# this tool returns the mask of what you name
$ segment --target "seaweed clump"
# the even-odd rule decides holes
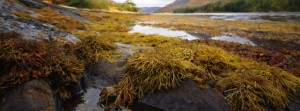
[[[57,39],[53,42],[32,40],[25,40],[21,38],[21,35],[15,32],[2,32],[0,40],[0,81],[0,94],[4,94],[8,90],[24,83],[31,80],[41,78],[39,79],[44,79],[49,82],[54,89],[58,91],[57,93],[61,99],[68,99],[71,95],[67,88],[69,86],[77,82],[82,76],[84,70],[84,66],[93,61],[98,60],[98,57],[104,57],[100,54],[104,54],[97,52],[107,51],[115,48],[114,45],[106,44],[99,42],[94,42],[97,40],[94,38],[86,38],[80,39],[83,41],[76,44],[66,41]]]
[[[67,30],[74,30],[79,29],[77,30],[82,30],[86,29],[85,25],[81,22],[71,17],[68,17],[60,14],[56,12],[51,8],[50,7],[46,7],[35,11],[35,12],[41,15],[34,18],[40,21],[50,23],[58,27],[59,28]]]
[[[116,49],[118,47],[111,42],[104,41],[99,38],[98,38],[94,36],[87,36],[89,37],[84,37],[82,38],[80,43],[77,44],[76,49],[76,53],[78,58],[85,61],[87,65],[88,64],[98,63],[96,62],[98,62],[100,58],[102,58],[108,61],[112,62],[113,60],[111,59],[112,53],[112,51]]]
[[[165,90],[180,86],[181,82],[185,79],[193,79],[199,83],[199,87],[203,89],[210,88],[218,88],[233,109],[237,111],[243,110],[250,111],[265,111],[265,108],[268,107],[277,110],[281,110],[287,107],[288,104],[299,88],[300,83],[300,79],[287,72],[286,72],[279,68],[269,66],[265,64],[241,57],[237,55],[227,52],[223,49],[209,46],[192,43],[183,43],[171,46],[167,44],[157,46],[155,50],[146,51],[135,55],[127,60],[125,74],[119,83],[115,88],[116,99],[114,103],[114,106],[131,104],[137,95],[140,99],[146,93],[152,93],[155,91]],[[111,92],[101,96],[108,98]]]
[[[177,87],[181,84],[183,80],[190,78],[195,74],[201,72],[201,68],[197,67],[189,61],[192,59],[187,57],[192,57],[193,51],[188,49],[180,48],[171,49],[173,48],[166,48],[168,49],[156,50],[149,50],[145,52],[135,55],[129,58],[126,65],[125,74],[122,79],[116,87],[117,96],[114,105],[116,106],[128,104],[132,103],[137,94],[138,98],[142,98],[145,93],[153,93],[154,91],[165,90]],[[109,94],[104,96],[104,97],[108,98]],[[169,52],[171,53],[164,53]]]
[[[242,110],[251,111],[255,110],[260,111],[264,111],[266,107],[270,107],[276,110],[281,110],[287,107],[287,105],[299,88],[300,83],[300,79],[287,72],[279,68],[269,66],[265,64],[256,62],[252,60],[241,57],[227,52],[222,49],[208,46],[204,45],[199,45],[197,49],[195,49],[195,57],[193,61],[195,65],[203,67],[210,76],[208,76],[216,81],[216,86],[221,90],[229,104],[233,109],[238,111]]]
[[[13,36],[10,38],[2,38],[0,42],[0,66],[2,67],[0,70],[0,80],[1,78],[0,89],[2,94],[4,90],[15,87],[26,82],[30,80],[39,78],[46,79],[50,80],[52,85],[57,86],[56,88],[60,89],[58,93],[62,99],[69,97],[69,95],[65,88],[67,86],[77,81],[82,75],[83,70],[84,66],[83,62],[79,60],[72,54],[66,54],[61,47],[60,44],[51,44],[47,42],[42,41],[28,40],[24,40],[17,36]],[[7,35],[3,33],[0,35]],[[13,34],[8,34],[9,35]]]
[[[255,61],[264,62],[271,66],[278,67],[279,67],[295,75],[296,76],[300,76],[300,65],[298,62],[300,59],[299,57],[300,53],[299,51],[289,50],[285,50],[283,51],[271,49],[266,49],[259,47],[252,46],[241,44],[229,42],[220,41],[208,40],[198,40],[200,41],[196,41],[196,43],[205,44],[211,46],[219,47],[229,52],[231,52],[235,54],[237,54],[243,57],[255,60]]]

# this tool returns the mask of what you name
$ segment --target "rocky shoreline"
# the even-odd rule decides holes
[[[157,54],[164,53],[164,49],[168,52],[165,56],[177,56],[183,61],[178,63],[177,59],[172,59],[166,62],[173,62],[176,64],[166,65],[164,71],[170,68],[178,71],[198,73],[204,70],[196,68],[179,69],[185,65],[190,66],[196,64],[193,57],[188,58],[199,52],[187,52],[201,44],[200,47],[222,52],[223,50],[213,47],[225,47],[216,42],[210,42],[204,43],[197,41],[189,42],[174,38],[167,38],[155,35],[131,34],[127,33],[131,25],[130,23],[136,19],[128,19],[138,15],[115,15],[110,13],[94,12],[90,14],[81,10],[71,9],[45,3],[39,0],[20,0],[16,1],[4,0],[0,0],[0,28],[1,36],[10,32],[14,32],[11,36],[15,33],[20,34],[21,40],[43,42],[48,43],[47,47],[55,46],[64,51],[62,53],[67,55],[74,50],[76,53],[70,57],[76,56],[81,65],[84,65],[81,74],[67,75],[66,78],[71,80],[64,83],[54,84],[61,81],[52,81],[60,77],[54,76],[29,77],[26,82],[21,82],[21,84],[14,83],[12,88],[0,88],[0,110],[5,111],[15,111],[19,110],[28,111],[36,111],[45,110],[49,111],[76,110],[102,111],[107,109],[101,107],[100,103],[107,100],[104,98],[99,98],[102,91],[111,88],[118,90],[126,75],[139,76],[143,74],[138,75],[139,72],[132,73],[134,69],[129,70],[127,60],[138,60],[144,57],[148,57],[147,53],[154,56],[158,56],[158,58],[152,58],[153,60],[160,59]],[[206,77],[211,75],[200,74],[193,77],[187,77],[183,79],[177,87],[166,87],[171,84],[168,84],[163,88],[150,93],[145,92],[144,96],[139,99],[137,92],[141,93],[140,89],[134,89],[134,98],[131,104],[125,101],[120,108],[123,110],[144,111],[174,111],[185,110],[194,111],[198,110],[209,111],[230,111],[234,110],[228,102],[225,96],[229,96],[218,87],[215,79],[221,75],[215,75],[212,77]],[[56,17],[60,20],[69,19],[64,17],[72,18],[71,22],[67,22],[64,24],[46,22],[48,18],[41,19],[42,17],[52,13],[52,12],[64,16],[60,18]],[[300,109],[300,97],[298,92],[291,102],[290,101],[284,110],[289,111],[296,111]],[[73,45],[82,44],[83,40],[94,43],[88,47],[81,46],[81,49],[73,49]],[[89,53],[82,49],[94,48],[104,50],[100,53]],[[237,69],[230,63],[236,59],[226,62],[221,61],[216,65],[230,64],[227,68]],[[264,104],[265,109],[269,111],[277,110],[269,104]],[[226,50],[229,52],[237,52],[238,56],[246,48],[241,48],[237,50]],[[90,91],[96,98],[91,96],[84,101],[83,97]],[[115,104],[116,96],[121,92],[114,92],[111,103]],[[2,75],[6,74],[4,69],[0,69],[0,79],[4,81]],[[143,85],[149,85],[137,80],[131,84]],[[91,37],[98,37],[101,44],[92,40]],[[211,73],[219,70],[207,66]],[[276,67],[274,71],[287,73]],[[71,96],[65,99],[60,96],[65,95]],[[61,90],[71,93],[60,93]],[[7,35],[0,39],[6,40]],[[163,61],[153,61],[159,64]],[[151,72],[151,69],[141,69]],[[132,63],[136,68],[139,66],[134,63]],[[264,64],[260,66],[270,68]],[[38,12],[45,9],[44,13]],[[171,55],[168,51],[174,51]],[[39,58],[38,53],[34,57]],[[67,85],[62,87],[56,85]],[[64,67],[61,69],[70,70]],[[235,47],[241,45],[231,45]],[[220,70],[224,67],[220,65]],[[171,49],[169,46],[175,46]],[[66,62],[75,62],[71,60]],[[219,45],[211,45],[215,43]],[[179,54],[175,51],[179,50]],[[262,63],[252,62],[256,64]],[[214,63],[206,63],[214,65]],[[251,62],[255,60],[248,60]],[[151,63],[152,61],[145,61]],[[180,77],[173,77],[177,79]],[[0,65],[6,66],[1,63]],[[146,55],[143,55],[145,51]],[[210,46],[202,45],[205,44]]]

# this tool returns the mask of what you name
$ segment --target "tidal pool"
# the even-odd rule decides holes
[[[249,39],[237,36],[232,36],[234,37],[228,36],[215,36],[217,37],[213,37],[209,39],[215,40],[219,40],[223,41],[234,42],[244,44],[248,44],[254,46],[256,46],[256,44],[250,40]]]
[[[169,28],[154,27],[150,26],[144,26],[137,24],[136,24],[129,33],[141,33],[151,35],[160,35],[168,37],[175,37],[188,40],[210,39],[215,40],[225,41],[229,42],[233,42],[243,44],[248,44],[254,46],[256,46],[256,44],[250,40],[249,39],[237,36],[219,36],[211,37],[205,36],[202,34],[197,34],[193,33],[193,34],[183,31],[177,30],[172,30]]]
[[[170,37],[175,37],[183,39],[192,40],[193,40],[200,39],[196,37],[189,34],[184,31],[176,31],[166,28],[161,28],[148,26],[136,25],[135,25],[129,33],[142,33],[150,35],[160,35]]]
[[[75,111],[103,111],[105,110],[98,105],[97,104],[99,99],[99,95],[101,92],[101,90],[99,89],[93,88],[89,88],[88,90],[87,88],[87,92],[82,96],[83,103],[78,104],[76,108],[75,106]]]

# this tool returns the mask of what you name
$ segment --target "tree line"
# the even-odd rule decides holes
[[[69,6],[77,7],[82,8],[88,8],[105,9],[109,9],[109,7],[117,7],[118,10],[125,11],[129,11],[138,12],[139,10],[135,4],[130,0],[127,0],[123,3],[117,3],[113,2],[110,0],[51,0],[52,3],[57,4],[65,4]]]

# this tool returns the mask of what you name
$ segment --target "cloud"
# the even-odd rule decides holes
[[[173,2],[176,0],[131,0],[139,7],[163,7],[168,4]],[[113,0],[113,1],[121,3],[127,1],[125,0]]]

